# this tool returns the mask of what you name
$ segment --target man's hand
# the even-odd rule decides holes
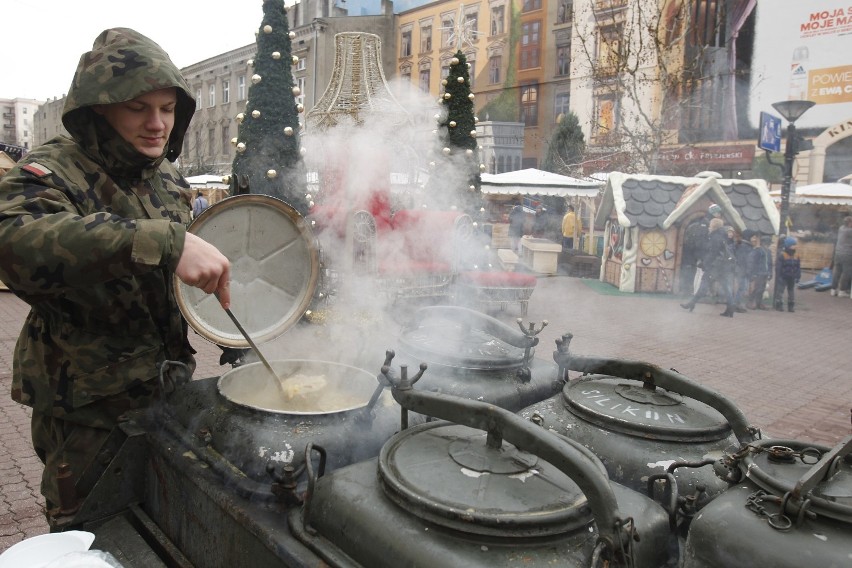
[[[217,293],[221,305],[225,309],[230,308],[230,293],[229,289],[230,271],[230,262],[216,247],[191,233],[187,232],[183,251],[176,269],[176,274],[181,281],[190,286],[199,288],[209,294]]]

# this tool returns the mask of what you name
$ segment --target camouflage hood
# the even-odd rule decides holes
[[[195,102],[184,79],[165,51],[157,44],[142,34],[127,28],[114,28],[102,32],[94,42],[92,50],[82,55],[66,100],[63,115],[63,124],[75,140],[85,147],[90,147],[94,141],[92,137],[97,135],[93,126],[97,121],[92,105],[125,102],[145,93],[165,88],[177,87],[177,103],[174,126],[170,136],[166,156],[169,161],[174,161],[180,154],[184,138],[195,109]]]

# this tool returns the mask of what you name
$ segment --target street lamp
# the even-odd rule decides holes
[[[795,122],[809,109],[817,103],[812,101],[802,100],[788,100],[771,104],[789,123],[787,130],[787,135],[785,148],[784,175],[781,193],[781,204],[780,211],[781,225],[779,229],[779,236],[784,236],[787,232],[787,220],[789,209],[790,192],[792,181],[793,163],[797,153],[795,137]]]

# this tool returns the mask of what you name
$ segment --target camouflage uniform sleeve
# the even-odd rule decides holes
[[[162,266],[174,269],[182,251],[185,235],[185,226],[166,219],[137,219],[121,217],[108,211],[85,211],[85,205],[76,203],[62,187],[62,180],[56,176],[41,179],[28,173],[18,166],[0,179],[0,279],[14,291],[24,295],[57,295],[67,289],[84,287],[118,278],[144,273]]]

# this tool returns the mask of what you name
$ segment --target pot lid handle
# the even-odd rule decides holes
[[[792,492],[792,496],[796,499],[801,499],[802,495],[806,495],[812,491],[818,484],[833,474],[830,470],[835,464],[837,459],[841,459],[848,455],[852,449],[852,433],[828,452],[802,476],[796,484]]]
[[[728,422],[741,445],[759,439],[759,433],[756,428],[749,425],[745,416],[733,402],[716,391],[703,386],[676,371],[665,369],[650,363],[623,359],[572,355],[568,348],[572,335],[566,333],[557,343],[557,349],[553,353],[553,358],[559,367],[579,372],[608,375],[623,379],[639,381],[649,388],[660,387],[706,404],[721,413]]]

